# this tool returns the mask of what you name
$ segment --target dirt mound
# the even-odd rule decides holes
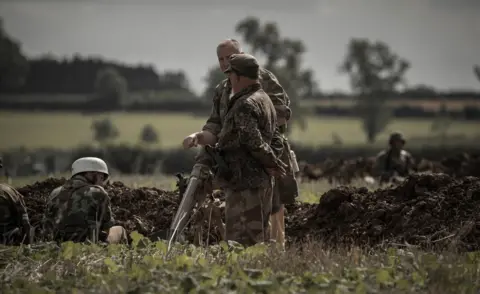
[[[445,248],[450,245],[455,245],[463,250],[480,250],[480,216],[477,210],[480,203],[480,179],[475,177],[455,178],[445,174],[424,174],[409,177],[405,183],[398,187],[371,192],[364,188],[343,187],[330,190],[322,196],[320,205],[298,203],[286,206],[286,235],[290,242],[300,242],[309,238],[317,238],[330,245],[350,245],[373,246],[384,243],[411,244],[427,248],[432,246]],[[131,189],[119,181],[105,186],[111,197],[113,211],[118,222],[130,231],[136,230],[149,237],[154,233],[168,228],[177,209],[179,200],[178,191],[168,191],[152,188]],[[65,179],[50,179],[17,189],[24,195],[32,224],[38,226],[42,218],[47,198],[51,191],[65,182]],[[193,241],[193,232],[188,230],[187,240]],[[212,236],[209,243],[215,242],[216,237]],[[220,194],[214,196],[222,198]]]
[[[165,191],[160,189],[143,187],[135,189],[126,186],[121,182],[114,182],[104,186],[111,199],[112,208],[117,224],[124,226],[128,232],[136,231],[148,237],[154,237],[166,238],[166,234],[165,230],[169,228],[172,220],[179,206],[180,200],[178,191]],[[41,223],[45,210],[47,199],[52,190],[64,184],[66,180],[65,178],[58,179],[50,178],[44,181],[40,182],[17,189],[24,197],[31,222],[31,224],[37,228],[36,238],[40,240],[44,239],[41,229]],[[211,244],[220,238],[205,222],[203,232],[210,231],[210,237],[204,234],[203,241],[208,240]],[[189,242],[193,242],[195,237],[192,229],[193,221],[191,221],[185,231],[185,236]],[[213,196],[219,200],[224,200],[224,194],[215,192]],[[197,212],[194,219],[198,219],[202,214]],[[223,215],[223,209],[220,210]]]
[[[459,154],[445,158],[440,161],[440,164],[444,166],[447,173],[451,175],[462,176],[473,176],[480,177],[480,155],[476,154],[471,154],[463,153]]]
[[[53,189],[64,184],[66,180],[65,178],[55,179],[57,178],[48,178],[47,180],[22,187],[17,189],[24,197],[31,224],[35,226],[39,224],[43,217],[44,212],[47,198]]]
[[[178,208],[178,192],[166,191],[154,188],[144,188],[132,189],[119,182],[115,182],[105,187],[111,198],[112,210],[116,219],[129,231],[136,230],[145,235],[149,235],[155,231],[167,229],[170,225],[173,218]]]
[[[323,162],[314,164],[303,162],[299,163],[300,167],[300,177],[303,181],[307,181],[327,180],[330,184],[337,183],[341,185],[347,185],[351,184],[353,180],[362,178],[366,176],[373,176],[375,161],[375,157],[361,157],[352,159],[327,159]],[[448,156],[438,161],[433,161],[422,158],[417,158],[412,168],[412,172],[420,172],[443,173],[456,177],[473,176],[480,177],[480,154],[473,154],[461,153]]]
[[[480,179],[473,177],[456,178],[443,174],[412,175],[403,185],[393,189],[384,189],[370,192],[365,188],[355,188],[343,187],[330,190],[322,196],[320,204],[315,207],[309,207],[300,218],[287,219],[287,233],[292,241],[300,241],[309,237],[318,238],[331,245],[345,244],[350,245],[375,245],[383,243],[393,243],[418,245],[422,247],[442,247],[454,245],[464,250],[476,250],[480,248],[480,217],[477,210],[480,203]]]
[[[172,191],[165,191],[154,188],[143,188],[133,189],[126,186],[120,182],[113,182],[105,187],[111,198],[112,210],[118,223],[124,226],[127,230],[131,231],[136,230],[145,235],[148,235],[158,230],[167,229],[170,225],[172,219],[178,207],[178,192]],[[65,178],[59,179],[48,178],[50,179],[17,189],[24,197],[32,225],[39,227],[44,213],[47,199],[52,190],[66,182]]]

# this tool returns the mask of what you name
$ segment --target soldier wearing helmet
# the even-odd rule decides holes
[[[380,182],[387,182],[392,179],[401,179],[409,175],[413,166],[414,161],[410,153],[403,149],[406,142],[405,138],[403,136],[400,132],[395,132],[390,135],[389,142],[389,148],[386,150],[380,152],[377,156],[375,166],[376,175],[380,177]]]
[[[109,174],[107,165],[102,159],[94,157],[85,157],[76,160],[72,165],[72,177],[63,185],[53,190],[47,202],[47,207],[44,218],[44,230],[48,233],[52,234],[54,239],[61,242],[66,241],[82,242],[88,240],[94,242],[99,241],[111,243],[119,243],[126,240],[126,233],[123,227],[119,226],[114,226],[115,221],[111,209],[109,196],[103,187],[104,183],[108,180]]]
[[[16,189],[6,184],[0,184],[0,244],[17,245],[21,243],[30,243],[32,235],[31,232],[31,227],[28,216],[26,206],[24,202],[23,197]],[[3,168],[2,158],[0,158],[0,169]]]

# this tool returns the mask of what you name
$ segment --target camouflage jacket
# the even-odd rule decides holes
[[[26,207],[23,197],[17,190],[10,186],[5,184],[0,184],[0,234],[3,234],[16,228],[24,228],[30,225]]]
[[[288,120],[285,112],[290,110],[290,100],[287,94],[279,83],[276,77],[271,72],[264,68],[260,68],[260,83],[262,88],[270,98],[275,108],[277,116],[277,125],[285,125]],[[207,131],[217,136],[221,130],[227,111],[228,104],[231,98],[231,84],[228,78],[217,85],[213,99],[213,105],[210,115],[202,129],[203,131]],[[285,143],[287,143],[283,134],[284,126],[282,129],[278,128],[275,130],[275,134],[272,140],[271,144],[276,156],[281,156],[285,150]],[[204,151],[202,148],[196,158],[196,162],[208,165],[208,156],[206,156]]]
[[[377,176],[381,176],[383,174],[392,174],[396,172],[399,176],[407,176],[412,168],[414,163],[413,158],[409,152],[402,150],[397,154],[394,153],[389,150],[384,150],[379,153],[376,158],[374,171]]]
[[[53,190],[48,199],[44,219],[44,228],[47,232],[64,234],[68,235],[73,234],[89,236],[94,232],[105,231],[114,225],[114,220],[110,204],[110,199],[106,191],[100,186],[90,184],[83,176],[77,175],[68,180],[64,185]]]
[[[223,122],[227,113],[228,104],[231,98],[231,84],[228,78],[217,85],[213,99],[213,106],[210,115],[202,129],[203,131],[207,131],[217,136],[221,130]],[[284,124],[287,120],[284,113],[285,109],[289,109],[290,104],[290,100],[287,94],[274,75],[269,70],[262,68],[260,70],[260,83],[262,88],[270,98],[274,106],[277,113],[277,121],[286,121],[278,124],[280,125]]]
[[[232,179],[226,181],[221,174],[215,175],[218,184],[223,188],[229,188],[235,190],[242,190],[256,188],[267,187],[271,184],[272,178],[266,173],[265,168],[278,168],[278,160],[270,146],[276,127],[276,116],[274,107],[271,101],[262,89],[260,84],[255,84],[235,94],[229,102],[227,110],[222,127],[218,135],[218,147],[224,152],[223,157],[229,169],[233,174]]]

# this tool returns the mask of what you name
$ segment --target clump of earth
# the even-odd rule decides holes
[[[332,189],[322,195],[320,204],[310,204],[298,203],[286,206],[286,232],[288,243],[292,244],[310,239],[317,239],[328,245],[364,246],[368,247],[387,244],[416,245],[423,248],[444,248],[451,246],[463,250],[480,250],[480,216],[477,211],[480,204],[480,179],[475,177],[454,177],[444,174],[418,174],[411,176],[399,187],[369,191],[365,188],[340,187]],[[129,231],[136,231],[150,238],[160,231],[168,229],[179,205],[179,191],[169,191],[153,188],[130,188],[119,182],[113,182],[105,187],[111,198],[112,208],[116,220]],[[39,228],[44,212],[47,198],[51,191],[65,182],[65,178],[59,179],[50,178],[18,189],[24,197],[32,225]],[[187,240],[192,241],[191,223],[186,231]],[[218,240],[218,235],[213,234],[208,238],[210,245]],[[37,239],[42,240],[41,230],[37,229]],[[221,193],[216,193],[217,198],[222,199]]]

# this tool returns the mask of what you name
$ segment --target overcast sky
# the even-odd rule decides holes
[[[223,39],[231,37],[239,38],[234,31],[235,23],[247,16],[258,16],[263,21],[273,21],[278,22],[282,35],[302,39],[308,50],[304,59],[304,65],[313,69],[321,89],[328,90],[339,89],[348,90],[348,79],[337,72],[337,68],[345,52],[348,40],[353,37],[366,37],[387,42],[395,52],[411,61],[412,67],[407,76],[410,84],[426,83],[441,89],[458,88],[480,90],[480,82],[473,76],[472,65],[480,63],[480,0],[255,0],[81,0],[0,0],[0,15],[4,20],[6,30],[22,43],[23,50],[29,57],[49,52],[54,54],[71,56],[77,52],[83,55],[98,55],[129,63],[149,63],[154,65],[159,73],[167,69],[185,69],[196,92],[202,91],[205,86],[203,79],[208,68],[216,63],[215,46]]]

